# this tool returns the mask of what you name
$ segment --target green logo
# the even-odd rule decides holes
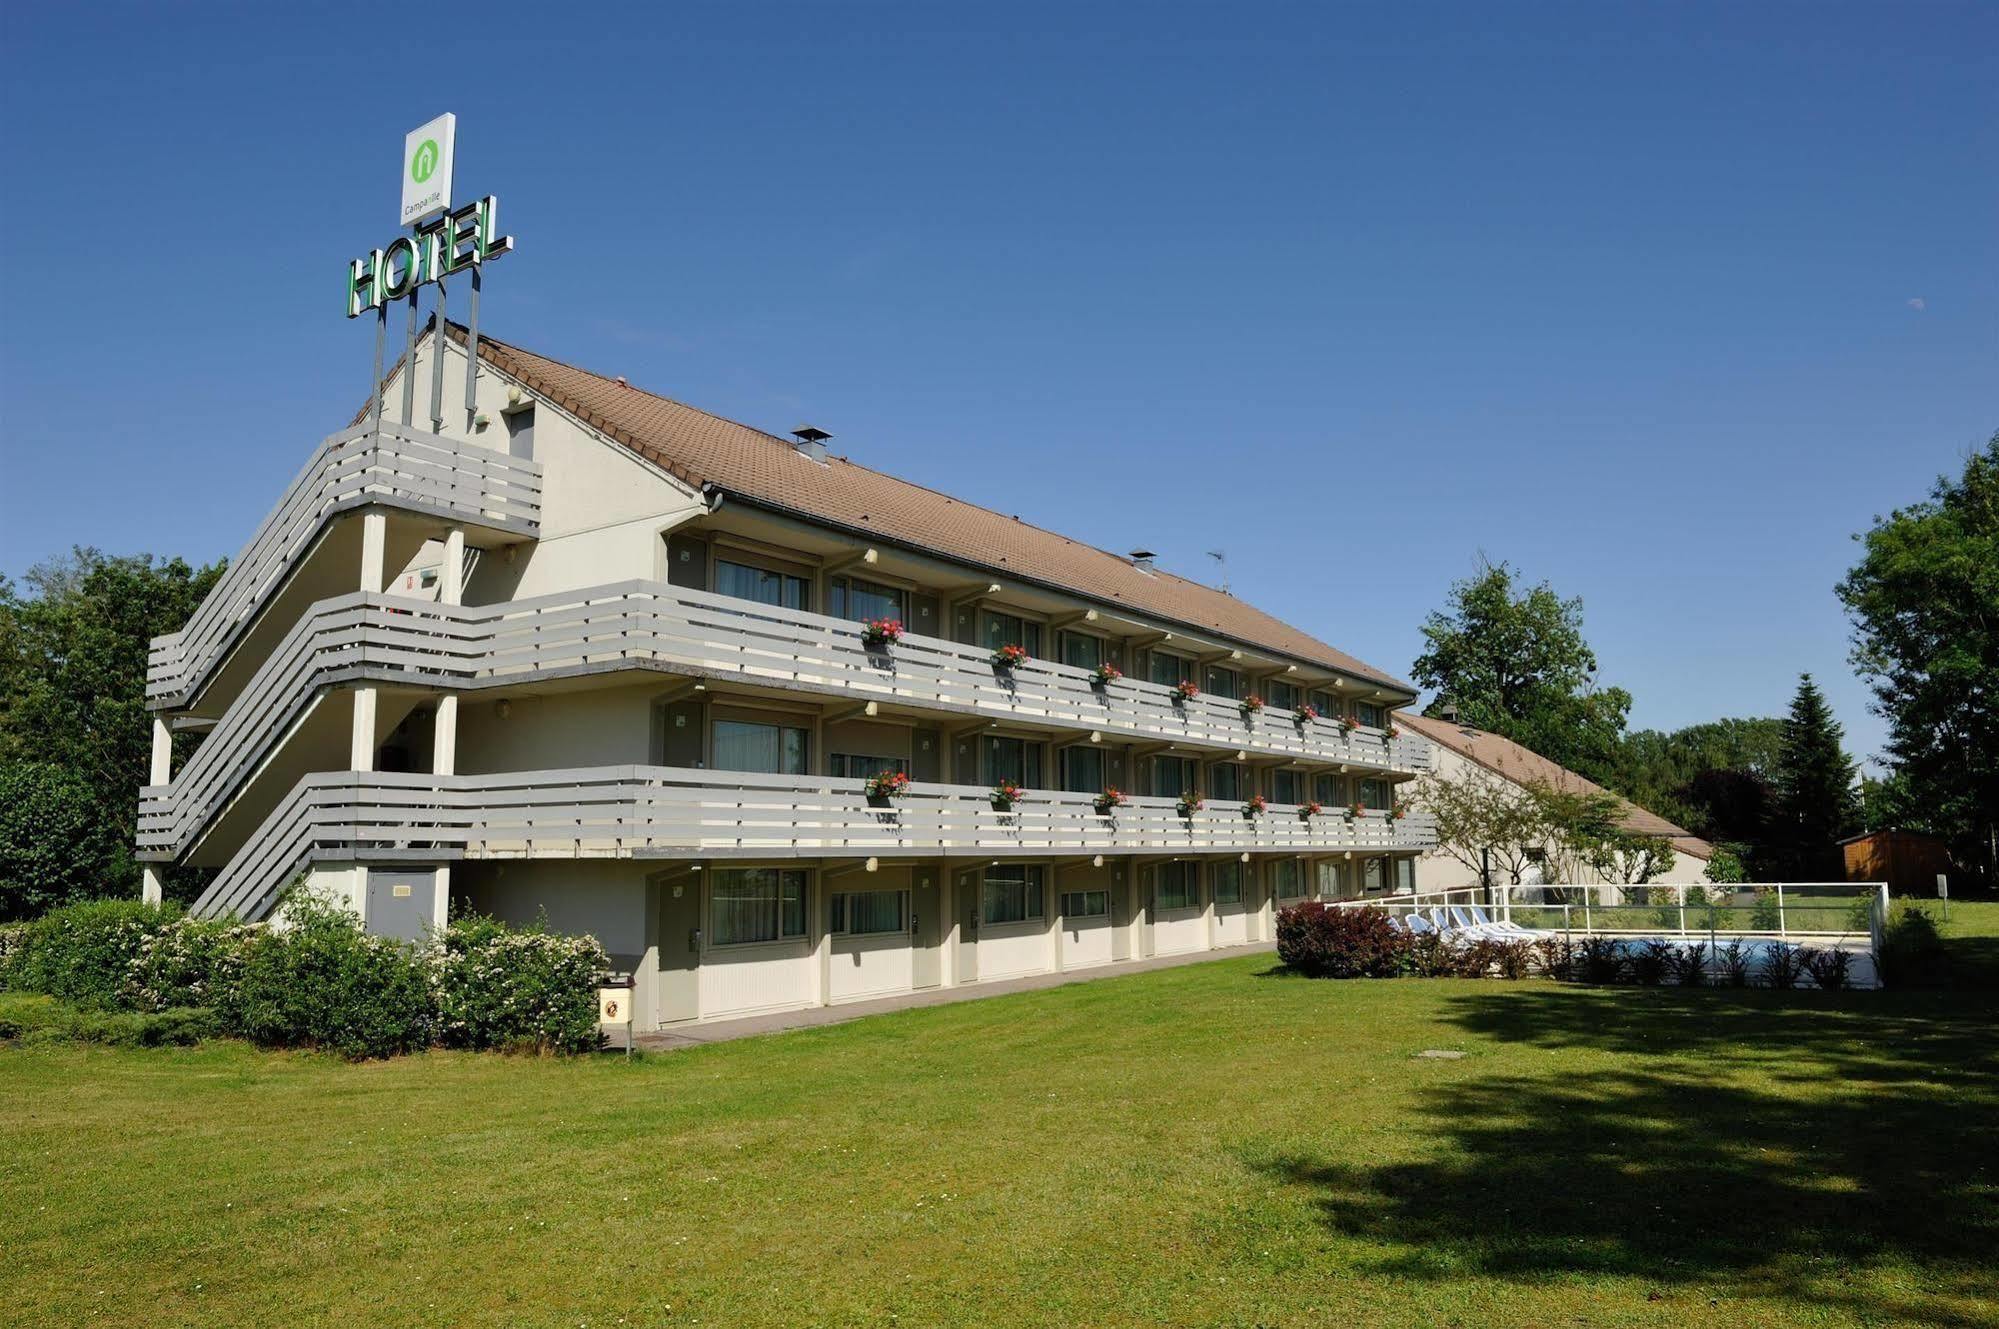
[[[419,184],[426,182],[433,174],[438,164],[439,149],[435,139],[425,139],[416,149],[411,159],[410,170],[412,179]]]

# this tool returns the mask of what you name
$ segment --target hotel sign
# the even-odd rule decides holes
[[[390,244],[350,263],[346,280],[347,315],[350,319],[410,295],[419,287],[472,268],[513,250],[513,237],[499,234],[497,197],[489,195],[418,226],[412,235],[396,237]]]

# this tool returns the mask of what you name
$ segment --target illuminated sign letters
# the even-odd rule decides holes
[[[513,237],[499,234],[497,197],[490,195],[426,223],[409,236],[399,236],[384,249],[377,249],[349,264],[346,285],[348,318],[352,318],[410,295],[416,289],[512,251]]]

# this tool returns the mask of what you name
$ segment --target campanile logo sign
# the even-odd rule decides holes
[[[405,139],[400,221],[403,226],[410,226],[449,210],[455,137],[455,115],[447,113],[410,132]]]

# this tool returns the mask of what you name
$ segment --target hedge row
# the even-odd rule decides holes
[[[55,910],[32,923],[0,929],[0,986],[49,995],[80,1011],[145,1015],[195,1011],[177,1023],[243,1037],[263,1046],[321,1048],[352,1057],[386,1056],[430,1047],[583,1051],[599,1046],[594,987],[609,961],[595,938],[558,936],[539,925],[519,929],[482,916],[454,919],[434,946],[414,946],[365,933],[354,914],[303,896],[291,902],[281,929],[187,918],[175,908],[98,900]]]

